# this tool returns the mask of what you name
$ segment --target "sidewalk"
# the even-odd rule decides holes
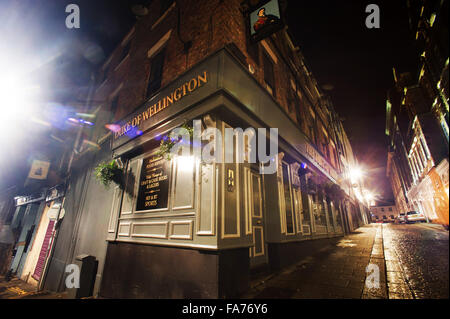
[[[288,269],[272,276],[266,280],[252,283],[253,288],[241,297],[247,299],[254,298],[263,298],[336,299],[387,299],[386,273],[382,232],[382,226],[378,224],[364,225],[348,236],[324,240],[322,248],[316,251]],[[378,265],[379,271],[379,288],[368,289],[365,284],[366,278],[366,267],[370,264]],[[305,247],[310,244],[305,241]]]
[[[36,292],[36,287],[21,280],[15,277],[9,281],[5,281],[4,276],[0,276],[0,299],[66,299],[66,293],[52,293],[45,291]]]
[[[251,283],[251,289],[240,298],[246,299],[256,298],[261,299],[269,298],[300,299],[388,299],[386,272],[385,249],[383,245],[383,229],[382,224],[370,224],[359,228],[353,233],[348,236],[321,240],[304,242],[305,248],[312,252],[296,264],[278,273]],[[0,299],[63,299],[68,297],[65,293],[36,292],[36,287],[14,278],[7,282],[0,275]],[[379,288],[368,289],[365,284],[367,274],[366,267],[370,264],[377,265],[379,270]],[[390,298],[394,297],[403,298],[404,287],[391,287]],[[310,249],[311,245],[321,248]],[[401,275],[397,271],[391,275]],[[388,269],[393,272],[398,269]],[[392,259],[389,255],[387,259]]]

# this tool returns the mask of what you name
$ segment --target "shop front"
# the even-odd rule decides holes
[[[47,263],[49,253],[53,244],[55,227],[58,219],[63,217],[63,213],[61,213],[61,205],[64,189],[64,185],[58,185],[48,190],[44,190],[34,195],[15,197],[16,210],[11,223],[11,227],[17,236],[13,252],[13,258],[9,268],[10,274],[14,275],[23,280],[39,288],[39,285]]]
[[[308,192],[306,185],[312,173],[336,184],[335,173],[329,168],[324,169],[325,161],[317,162],[318,154],[312,157],[308,140],[272,97],[227,50],[223,49],[203,61],[169,85],[130,115],[118,123],[112,142],[113,156],[124,165],[124,186],[115,188],[108,227],[108,244],[99,296],[114,298],[207,298],[236,297],[247,289],[251,275],[260,269],[274,270],[294,261],[302,241],[343,235],[342,213],[339,202],[329,198],[325,192]],[[192,140],[177,157],[161,153],[160,141],[166,142],[170,131],[185,124],[193,128]],[[306,164],[311,170],[300,174],[300,168]],[[276,139],[272,133],[271,128],[278,129]],[[253,160],[252,154],[258,154],[257,161]]]

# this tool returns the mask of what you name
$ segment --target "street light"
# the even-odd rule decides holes
[[[371,206],[372,203],[375,199],[375,195],[371,192],[367,190],[364,190],[364,194],[363,194],[369,206]]]
[[[362,178],[363,174],[363,172],[360,167],[355,167],[350,169],[349,174],[351,182],[354,183]]]
[[[35,105],[37,102],[40,91],[40,87],[32,84],[13,74],[1,72],[0,77],[0,115],[2,119],[4,119],[2,124],[8,134],[8,138],[1,139],[2,144],[7,143],[11,145],[18,141],[17,137],[21,136],[25,134],[24,130],[28,128],[27,124],[31,121],[35,122],[39,122],[38,118],[33,114],[36,110]],[[11,137],[16,137],[15,139]]]
[[[20,128],[20,124],[33,119],[33,113],[41,91],[40,86],[33,83],[30,78],[30,67],[27,63],[28,60],[24,57],[20,57],[20,53],[11,52],[5,47],[0,47],[0,115],[4,120],[2,124],[7,130],[14,129],[16,133]]]

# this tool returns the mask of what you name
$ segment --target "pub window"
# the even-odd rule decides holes
[[[389,206],[389,211],[393,212],[392,211],[392,208],[390,207]]]
[[[165,54],[165,49],[163,49],[153,57],[151,61],[150,72],[147,89],[146,96],[148,98],[149,98],[160,89],[161,85],[163,69]]]
[[[381,211],[384,212],[385,211],[384,208],[381,208]]]
[[[174,2],[174,0],[161,0],[161,5],[160,16],[162,16],[170,7]]]
[[[293,234],[294,232],[293,202],[292,197],[291,188],[290,169],[287,163],[283,162],[282,164],[283,184],[284,198],[285,204],[286,226],[286,230],[287,234]]]
[[[275,95],[275,85],[274,68],[273,64],[269,57],[264,52],[263,56],[264,72],[264,80],[267,85],[269,88],[270,92],[274,95]]]
[[[340,229],[342,226],[342,221],[340,212],[338,208],[337,208],[335,212],[336,222],[337,225]]]

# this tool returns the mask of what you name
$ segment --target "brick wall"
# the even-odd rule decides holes
[[[308,137],[314,142],[310,127],[314,129],[318,141],[317,150],[327,157],[326,151],[322,146],[326,139],[313,121],[321,121],[324,127],[328,128],[328,117],[326,108],[319,110],[320,98],[315,80],[305,66],[301,56],[289,42],[286,31],[282,30],[264,40],[264,45],[255,45],[260,54],[251,54],[249,50],[250,46],[247,36],[246,20],[240,9],[241,0],[178,0],[160,17],[160,1],[153,1],[149,8],[149,14],[139,19],[133,28],[128,38],[132,41],[129,56],[119,65],[127,41],[123,41],[114,51],[99,73],[99,79],[104,77],[104,71],[108,69],[107,80],[98,87],[94,99],[102,102],[102,111],[109,111],[111,104],[111,95],[122,82],[123,86],[119,93],[118,106],[114,119],[118,121],[146,101],[146,91],[150,69],[150,60],[147,55],[149,50],[171,29],[171,34],[165,46],[166,50],[161,87],[165,86],[212,53],[232,43],[241,51],[245,58],[245,67],[251,64],[255,70],[253,75],[260,84],[265,87],[262,55],[267,46],[276,57],[277,63],[274,63],[275,91],[274,96],[280,106]],[[186,52],[184,43],[191,41],[191,48]],[[315,120],[311,114],[315,110]]]

